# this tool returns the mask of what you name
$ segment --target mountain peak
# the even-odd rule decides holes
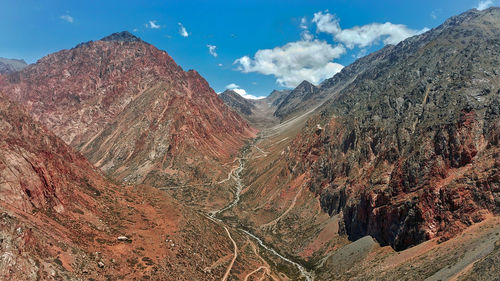
[[[141,42],[142,40],[134,35],[127,31],[124,31],[120,32],[114,33],[101,39],[101,41],[108,41],[127,42]]]
[[[236,91],[230,89],[226,89],[225,91],[220,94],[223,95],[238,95],[239,97],[239,94],[235,92]]]
[[[4,74],[14,72],[21,70],[27,66],[26,62],[22,59],[9,59],[0,57],[0,74]]]
[[[312,89],[316,88],[316,86],[308,81],[306,80],[302,81],[296,88],[297,89]]]

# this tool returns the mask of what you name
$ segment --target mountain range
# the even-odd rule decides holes
[[[273,91],[265,99],[249,100],[230,89],[218,95],[196,70],[184,71],[167,53],[125,31],[51,54],[28,66],[19,61],[0,59],[0,250],[0,279],[21,280],[458,280],[494,280],[499,273],[500,241],[500,70],[500,8],[474,9],[447,20],[440,26],[359,59],[317,86],[305,80],[292,90]]]

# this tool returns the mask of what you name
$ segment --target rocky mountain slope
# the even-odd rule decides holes
[[[26,63],[24,60],[1,58],[0,56],[0,74],[6,74],[22,70],[24,68],[28,65]]]
[[[146,186],[136,187],[118,187],[109,182],[80,154],[71,148],[37,122],[32,120],[21,108],[0,94],[0,229],[0,280],[73,280],[77,279],[110,280],[130,279],[177,280],[180,275],[187,279],[210,280],[220,279],[225,271],[225,267],[215,268],[210,272],[202,271],[220,257],[231,253],[231,245],[223,227],[175,202],[164,193]]]
[[[307,172],[311,177],[309,188],[319,196],[323,209],[331,214],[342,212],[346,232],[353,240],[369,234],[383,244],[388,244],[397,249],[403,249],[437,236],[445,238],[452,236],[467,226],[482,219],[486,212],[499,212],[498,159],[500,75],[496,69],[496,60],[500,55],[500,9],[491,9],[481,12],[473,10],[449,19],[442,25],[428,32],[401,42],[387,54],[390,58],[360,75],[323,108],[321,116],[311,119],[305,133],[294,142],[295,151],[288,154],[290,162],[288,167],[296,176]]]
[[[302,111],[302,107],[307,106],[311,103],[317,99],[316,95],[319,89],[308,81],[304,81],[294,89],[287,94],[278,105],[274,115],[282,120],[289,118],[294,112]]]
[[[237,112],[227,108],[196,71],[184,72],[168,55],[125,31],[48,56],[22,71],[0,76],[0,90],[27,107],[38,123],[13,102],[0,95],[0,246],[0,279],[187,280],[440,280],[480,280],[498,276],[500,217],[500,74],[497,69],[500,51],[500,9],[492,8],[482,11],[472,10],[450,19],[437,28],[360,59],[317,87],[305,81],[295,91],[276,91],[266,99],[250,102],[228,93],[227,103],[237,107],[248,102],[254,106],[246,119],[262,130],[258,138],[248,141],[257,133]],[[113,184],[101,174],[102,170],[122,185]],[[179,202],[162,190],[168,190]],[[64,142],[46,128],[53,130]]]
[[[255,136],[255,130],[248,125],[246,121],[225,106],[208,84],[196,71],[183,71],[166,52],[160,50],[127,32],[121,32],[94,42],[83,43],[70,50],[64,50],[47,56],[20,72],[5,76],[0,87],[9,97],[27,107],[33,116],[66,142],[80,151],[92,162],[117,181],[131,183],[145,183],[161,187],[191,182],[212,182],[227,174],[226,168],[221,165],[230,161],[247,139]]]
[[[284,99],[290,92],[292,90],[273,90],[266,98],[267,101],[272,105],[277,107]]]
[[[256,242],[240,231],[195,210],[177,202],[166,193],[146,185],[130,186],[118,186],[110,182],[84,157],[26,114],[22,108],[0,93],[0,280],[227,280],[250,280],[254,277],[267,276],[275,280],[289,280],[298,276],[295,268],[271,255]]]
[[[448,20],[441,26],[361,59],[321,85],[321,87],[338,87],[298,133],[293,121],[285,122],[271,129],[272,134],[258,142],[250,155],[243,179],[246,185],[242,192],[240,205],[225,214],[226,218],[243,222],[274,245],[319,271],[330,272],[329,278],[348,279],[349,265],[333,274],[332,268],[324,268],[331,256],[330,267],[343,255],[351,255],[349,248],[364,252],[362,259],[377,256],[368,253],[377,247],[364,237],[370,235],[382,247],[389,246],[425,263],[419,256],[430,250],[427,246],[417,251],[410,247],[429,241],[440,243],[458,235],[463,230],[500,212],[499,160],[500,96],[500,74],[496,67],[500,53],[500,8],[491,8],[483,11],[472,10]],[[402,271],[416,277],[421,268],[408,268]],[[436,274],[439,268],[434,268],[417,279]],[[498,223],[494,223],[493,229],[498,229]],[[369,60],[371,65],[361,66]],[[489,243],[488,252],[494,249]],[[373,260],[365,264],[369,268]]]
[[[241,115],[245,117],[246,117],[250,116],[255,109],[255,106],[252,100],[246,99],[241,96],[234,91],[228,89],[220,94],[219,96],[223,101],[223,102],[231,108],[235,110]]]
[[[279,119],[274,116],[273,115],[277,107],[277,103],[285,95],[287,91],[275,91],[268,97],[261,99],[247,99],[241,96],[233,90],[227,90],[222,93],[219,96],[225,104],[250,123],[251,125],[260,130],[274,125],[279,123]]]

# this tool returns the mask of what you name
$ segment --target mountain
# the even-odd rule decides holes
[[[396,46],[392,45],[388,45],[381,49],[357,60],[353,63],[345,67],[338,73],[334,76],[325,80],[319,85],[315,86],[305,80],[294,89],[283,92],[276,91],[276,95],[280,97],[272,103],[278,107],[274,114],[283,122],[293,117],[299,116],[317,108],[327,101],[336,98],[340,91],[355,80],[359,76],[369,70],[373,70],[380,62],[390,60],[391,50]],[[291,91],[296,93],[288,95]]]
[[[22,108],[0,94],[0,237],[2,253],[0,261],[0,280],[7,280],[178,280],[180,276],[188,280],[220,280],[226,273],[226,265],[218,266],[217,261],[232,255],[233,249],[232,238],[242,245],[249,238],[179,203],[164,192],[148,186],[118,186],[110,182],[84,157],[26,114]],[[234,271],[231,278],[240,279],[260,265],[259,257],[250,252],[238,254],[240,273]]]
[[[266,98],[266,100],[274,106],[278,107],[283,100],[290,92],[292,90],[273,90]]]
[[[500,56],[500,9],[490,9],[483,12],[474,10],[449,19],[442,25],[424,34],[407,39],[391,49],[387,60],[382,61],[360,75],[340,92],[338,98],[329,101],[322,109],[321,117],[310,120],[308,137],[296,141],[297,155],[301,160],[299,165],[291,164],[298,171],[309,170],[312,176],[309,189],[317,194],[324,210],[332,214],[342,211],[346,232],[352,240],[369,234],[382,244],[388,244],[397,249],[403,249],[435,237],[449,238],[469,225],[482,220],[488,212],[498,212],[499,191],[494,183],[499,174],[496,168],[499,124],[498,105],[500,76],[495,70],[495,58]],[[317,124],[323,128],[318,134]]]
[[[28,65],[26,63],[24,60],[1,58],[0,56],[0,74],[6,74],[22,70],[24,68]]]
[[[290,117],[292,113],[299,111],[303,111],[303,107],[307,104],[309,100],[313,100],[316,98],[315,96],[319,89],[308,81],[303,81],[294,89],[284,97],[277,107],[276,112],[275,110],[274,115],[282,120],[286,119]]]
[[[227,90],[222,93],[219,96],[225,104],[250,123],[254,127],[260,130],[268,128],[279,123],[279,119],[274,116],[273,115],[278,105],[272,103],[277,101],[276,96],[269,95],[271,96],[261,99],[247,99],[241,96],[233,90]],[[285,94],[285,91],[281,92]]]
[[[125,31],[47,56],[20,71],[0,76],[0,117],[0,279],[11,280],[335,280],[486,280],[499,276],[500,230],[500,107],[500,8],[492,8],[481,11],[472,10],[451,18],[438,27],[362,58],[317,86],[305,81],[292,91],[275,91],[266,99],[248,100],[228,91],[221,99],[195,70],[185,72],[166,53]],[[248,116],[241,111],[251,107]]]
[[[158,187],[175,186],[189,182],[209,183],[226,176],[228,167],[221,164],[231,161],[247,139],[255,136],[256,131],[241,117],[226,107],[204,79],[195,70],[183,71],[166,52],[162,51],[127,32],[122,32],[111,35],[100,40],[83,43],[69,50],[63,50],[45,57],[19,72],[5,76],[0,84],[0,90],[27,108],[34,117],[66,142],[84,154],[88,159],[116,181],[130,183],[146,183]]]
[[[327,96],[323,105],[308,115],[304,128],[300,128],[302,123],[291,120],[272,128],[269,137],[257,141],[249,154],[243,181],[248,184],[241,195],[241,204],[224,214],[227,219],[237,220],[287,254],[301,260],[326,280],[359,278],[374,279],[384,275],[386,279],[423,278],[431,276],[447,265],[458,273],[462,270],[454,267],[456,259],[470,258],[464,265],[474,262],[474,247],[487,247],[490,254],[497,239],[475,240],[460,253],[452,249],[463,242],[461,232],[478,233],[487,225],[495,231],[499,230],[498,215],[500,211],[499,159],[500,107],[500,74],[497,69],[500,47],[500,8],[492,8],[482,11],[472,10],[452,18],[433,30],[407,39],[395,46],[390,46],[359,60],[322,84],[317,90],[305,83],[302,91]],[[454,274],[451,270],[440,274],[450,277]],[[441,246],[449,254],[437,254]],[[375,259],[386,254],[392,258]],[[386,268],[380,272],[372,268]],[[419,266],[413,266],[418,259]]]
[[[228,89],[220,94],[219,96],[223,101],[223,102],[231,108],[235,110],[241,115],[245,117],[247,117],[252,114],[253,110],[255,110],[255,106],[252,102],[252,100],[248,100],[244,98],[238,94],[234,91]]]

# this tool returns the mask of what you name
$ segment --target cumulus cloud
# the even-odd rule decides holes
[[[321,11],[314,14],[314,16],[312,22],[316,24],[317,30],[319,32],[323,32],[332,34],[336,34],[340,32],[341,30],[339,22],[339,20],[336,16],[331,14],[326,9],[325,13],[321,12]]]
[[[493,6],[493,1],[491,0],[483,0],[485,1],[480,1],[477,6],[476,9],[482,11],[480,10],[484,10],[492,6]]]
[[[247,99],[261,99],[266,97],[258,97],[253,95],[247,94],[247,92],[243,89],[240,88],[239,85],[235,84],[236,83],[232,83],[228,85],[227,84],[226,89],[232,90],[241,96]]]
[[[240,71],[246,73],[255,72],[267,75],[274,75],[278,83],[283,86],[291,88],[296,86],[305,80],[316,84],[322,80],[332,76],[341,70],[343,66],[332,61],[345,53],[345,48],[341,46],[332,46],[324,41],[316,40],[304,40],[287,43],[286,45],[272,49],[264,49],[256,52],[253,59],[247,56],[242,57],[234,61]]]
[[[157,25],[157,21],[155,20],[151,20],[146,24],[144,25],[148,28],[155,29],[159,29],[161,27],[158,23]]]
[[[404,25],[398,24],[393,24],[388,22],[383,24],[377,23],[368,24],[360,27],[354,27],[350,29],[345,29],[336,34],[335,35],[335,39],[345,44],[349,48],[353,48],[354,46],[365,47],[369,46],[378,41],[382,40],[384,44],[396,44],[409,37],[417,34],[419,32],[408,28]]]
[[[212,57],[217,57],[218,55],[216,51],[217,46],[208,44],[206,45],[209,51],[210,55],[214,56]]]
[[[351,49],[355,47],[364,48],[381,41],[385,44],[396,44],[409,37],[421,33],[421,31],[411,29],[404,25],[400,24],[395,24],[388,22],[382,24],[380,23],[373,23],[361,26],[356,26],[349,29],[343,29],[340,27],[339,20],[336,16],[331,14],[327,11],[323,12],[318,12],[314,14],[313,22],[316,26],[317,32],[322,32],[331,34],[336,41],[343,43],[347,47]]]
[[[351,49],[358,48],[357,54],[351,55],[355,58],[366,55],[368,48],[377,43],[390,44],[396,44],[409,37],[428,31],[430,29],[414,30],[402,24],[384,23],[372,23],[343,30],[340,25],[340,20],[327,10],[316,12],[310,21],[305,17],[300,18],[299,26],[301,39],[272,49],[260,49],[252,56],[244,56],[237,59],[233,62],[239,71],[246,73],[253,72],[275,76],[277,83],[286,87],[293,88],[305,80],[315,84],[338,73],[344,66],[333,61],[346,53],[346,48]],[[334,45],[319,39],[310,31],[310,22],[314,25],[317,33],[326,33],[331,35],[333,40],[339,45]]]
[[[73,23],[74,22],[74,18],[72,16],[68,15],[61,15],[60,18],[61,19],[69,23]]]
[[[179,26],[179,34],[183,37],[188,37],[189,35],[189,34],[186,29],[183,25],[183,24],[179,22],[178,24]]]

